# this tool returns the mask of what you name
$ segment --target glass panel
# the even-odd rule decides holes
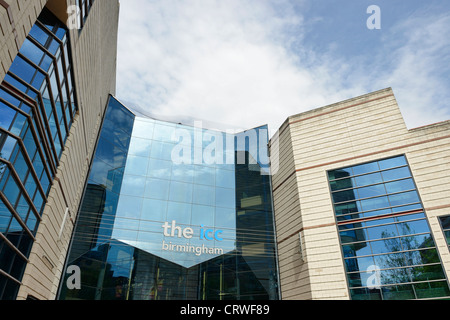
[[[382,287],[382,291],[383,297],[386,300],[400,300],[415,299],[415,297],[414,290],[412,285],[400,285],[396,286]]]
[[[389,224],[391,225],[386,225],[382,226],[367,228],[367,232],[370,240],[389,238],[392,237],[397,237],[398,233],[397,228],[395,224]]]
[[[340,169],[331,171],[328,172],[329,180],[339,179],[341,178],[345,178],[353,175],[353,171],[352,168],[342,168],[344,169]]]
[[[351,202],[340,204],[335,205],[335,209],[336,215],[348,214],[349,213],[358,212],[362,210],[361,206],[359,205],[359,201],[353,201],[355,202]]]
[[[215,191],[215,202],[216,206],[220,207],[231,208],[235,208],[236,206],[236,202],[235,191],[234,189],[216,188]]]
[[[440,217],[441,224],[443,229],[450,229],[450,216],[443,216],[445,217]]]
[[[403,180],[386,183],[386,189],[388,193],[392,193],[404,191],[409,190],[413,190],[417,187],[414,185],[414,181],[411,179],[405,179],[407,180]]]
[[[372,256],[367,256],[369,257],[359,257],[355,258],[345,259],[345,264],[347,272],[365,271],[370,267],[374,265],[374,260]]]
[[[375,185],[366,187],[358,188],[357,191],[360,199],[361,198],[365,198],[374,197],[387,194],[385,188],[383,184],[378,184],[380,185]]]
[[[381,170],[387,169],[400,166],[407,165],[407,164],[406,160],[404,156],[400,156],[398,157],[392,158],[379,161],[379,165]]]
[[[194,166],[194,178],[193,182],[196,184],[201,184],[205,185],[214,186],[215,184],[215,169],[214,167],[204,166]]]
[[[147,139],[145,140],[149,140],[153,138],[153,134],[154,126],[153,122],[145,121],[144,121],[139,118],[137,118],[134,123],[132,134],[133,137]]]
[[[353,200],[357,199],[356,191],[354,190],[347,190],[345,191],[341,191],[333,193],[333,201],[336,203]]]
[[[388,253],[401,251],[403,250],[402,245],[400,238],[393,238],[391,239],[387,239],[376,241],[372,241],[371,240],[370,245],[374,253],[380,254],[383,253]]]
[[[370,246],[367,242],[363,242],[361,243],[345,245],[342,246],[344,255],[345,258],[350,257],[358,256],[371,255],[371,250]]]
[[[147,176],[152,177],[164,179],[169,179],[171,176],[172,163],[171,161],[167,161],[156,159],[149,159],[149,163],[148,167]]]
[[[390,204],[387,197],[383,196],[383,197],[374,198],[362,200],[361,201],[362,210],[365,211],[374,210],[384,208],[386,208],[390,206]]]
[[[121,195],[119,199],[119,201],[117,211],[117,217],[130,218],[138,219],[140,216],[140,214],[142,206],[142,202],[143,202],[142,198],[130,196]]]
[[[134,156],[129,155],[126,161],[125,174],[143,176],[147,175],[146,174],[148,169],[149,159],[144,157]]]
[[[380,173],[379,172],[375,172],[377,173],[368,174],[360,176],[355,177],[354,179],[356,183],[357,186],[365,186],[367,185],[379,183],[383,181]]]
[[[125,174],[123,178],[121,192],[121,194],[126,195],[138,196],[140,197],[144,196],[145,189],[146,185],[146,181],[145,177],[130,175]]]
[[[350,179],[345,179],[337,180],[330,182],[331,190],[334,191],[342,189],[353,188],[355,184],[354,183],[354,178],[348,178]]]
[[[165,180],[152,178],[148,178],[146,181],[146,185],[145,192],[144,196],[148,198],[158,199],[163,200],[167,200],[169,195],[169,190],[170,182],[169,180]]]
[[[417,296],[417,298],[422,299],[438,297],[448,297],[450,296],[450,292],[447,281],[442,281],[440,282],[432,282],[420,283],[414,284],[414,288]]]
[[[401,235],[407,235],[419,233],[426,233],[430,231],[428,224],[426,220],[418,220],[416,221],[412,221],[401,223],[398,224],[398,229]]]
[[[411,175],[410,171],[408,167],[402,167],[400,168],[394,169],[381,172],[382,176],[384,181],[388,181],[400,179],[410,177]]]
[[[390,195],[389,198],[390,203],[392,206],[396,206],[401,205],[413,203],[420,202],[420,200],[416,191],[411,191],[405,193]]]
[[[122,149],[111,143],[105,139],[100,138],[97,149],[96,153],[96,157],[98,157],[108,164],[112,167],[116,168],[123,167],[127,160],[127,156],[126,152]]]
[[[215,178],[216,186],[224,188],[235,188],[235,173],[232,171],[224,170],[220,169],[216,169],[216,176]]]
[[[169,200],[173,201],[186,202],[192,202],[193,187],[192,184],[184,183],[180,182],[172,181],[170,187]]]
[[[189,203],[174,202],[170,202],[168,203],[167,214],[167,221],[174,221],[178,224],[190,225],[190,222],[192,205]]]
[[[172,161],[172,149],[173,151],[175,145],[174,144],[158,141],[154,141],[152,142],[151,151],[151,157],[156,159],[160,159],[170,161]]]
[[[382,300],[381,291],[378,289],[358,288],[359,289],[354,289],[350,290],[350,293],[352,300]]]
[[[151,144],[151,140],[143,139],[134,137],[131,139],[130,146],[128,152],[129,155],[132,155],[144,157],[148,157],[150,156]]]
[[[353,167],[353,174],[356,175],[372,172],[379,171],[379,168],[377,163],[375,162],[371,162],[373,163],[370,163],[359,165]]]
[[[342,243],[346,243],[362,241],[366,241],[368,238],[366,229],[358,229],[354,230],[351,230],[340,232],[340,236]]]
[[[196,204],[204,205],[209,206],[214,206],[215,202],[215,190],[209,186],[203,185],[194,185],[193,192],[193,203]]]

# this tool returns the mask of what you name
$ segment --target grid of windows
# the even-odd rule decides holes
[[[401,299],[441,298],[450,296],[448,284],[414,181],[405,156],[400,156],[335,170],[328,172],[329,183],[336,217],[351,299],[382,299],[386,300]]]
[[[76,111],[75,95],[72,76],[72,70],[68,34],[66,29],[49,10],[44,9],[26,39],[0,86],[0,299],[14,299],[18,289],[27,260],[56,170]]]

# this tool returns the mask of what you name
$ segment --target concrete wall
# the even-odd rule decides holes
[[[117,41],[119,6],[118,0],[101,0],[94,2],[85,25],[81,31],[75,30],[70,31],[74,73],[79,111],[75,117],[55,179],[53,183],[36,237],[36,241],[32,249],[19,292],[18,299],[25,299],[30,295],[39,299],[54,299],[56,294],[79,205],[108,97],[110,93],[115,95]],[[0,81],[3,79],[25,38],[47,1],[0,0],[0,62]],[[60,4],[61,0],[49,0],[48,6],[54,10],[61,10]],[[67,5],[75,4],[75,0],[67,0]],[[60,17],[64,15],[64,11],[55,13]],[[68,214],[64,223],[64,217],[68,207]]]
[[[450,214],[450,121],[411,130],[407,129],[392,90],[389,88],[366,95],[300,114],[288,118],[280,129],[280,150],[281,168],[273,178],[274,200],[279,256],[282,299],[349,299],[348,289],[328,183],[326,171],[342,167],[402,154],[405,154],[409,162],[446,270],[450,275],[450,255],[437,216]],[[299,233],[301,234],[304,259],[300,259]]]

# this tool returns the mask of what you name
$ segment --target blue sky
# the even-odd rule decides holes
[[[119,36],[117,97],[128,104],[160,118],[170,118],[182,122],[188,117],[220,124],[224,127],[245,129],[265,124],[276,131],[288,116],[392,86],[407,126],[411,128],[450,119],[450,1],[385,0],[189,0],[122,0]],[[372,15],[367,13],[369,5],[377,5],[381,12],[381,29],[369,30],[365,22]]]

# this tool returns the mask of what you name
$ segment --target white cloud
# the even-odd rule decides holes
[[[427,16],[423,14],[412,17],[397,25],[391,32],[391,38],[386,40],[385,58],[389,59],[388,67],[385,71],[380,70],[380,77],[376,83],[384,83],[392,86],[408,127],[414,127],[450,119],[450,102],[449,79],[448,75],[450,71],[450,40],[448,36],[450,32],[450,14],[446,13],[439,16]]]
[[[188,116],[221,123],[232,127],[249,128],[268,123],[271,130],[276,130],[288,116],[372,91],[392,86],[409,125],[420,125],[419,121],[435,122],[440,117],[448,116],[448,94],[438,94],[447,90],[449,84],[440,82],[443,76],[436,69],[436,60],[448,53],[448,33],[450,24],[446,15],[435,21],[411,19],[401,24],[394,30],[381,30],[386,36],[383,48],[376,48],[379,52],[377,61],[367,61],[364,56],[346,57],[335,57],[332,52],[318,52],[301,45],[305,30],[301,13],[287,0],[274,1],[250,0],[127,0],[121,2],[121,15],[119,41],[117,94],[119,99],[138,105],[156,115],[181,117]],[[424,105],[435,106],[436,111],[428,117],[424,117]],[[396,38],[404,39],[405,46],[399,46]],[[293,42],[298,52],[291,51]],[[416,50],[425,42],[426,48]],[[446,98],[440,104],[438,99]]]
[[[323,91],[316,73],[301,68],[296,56],[287,50],[290,39],[284,31],[288,29],[301,29],[302,17],[294,14],[288,1],[278,1],[276,11],[268,1],[217,0],[197,1],[162,1],[128,0],[122,6],[119,41],[118,84],[118,97],[126,101],[131,101],[160,115],[187,115],[240,127],[247,128],[269,123],[271,130],[277,129],[288,116],[310,108],[321,106],[330,94]]]

